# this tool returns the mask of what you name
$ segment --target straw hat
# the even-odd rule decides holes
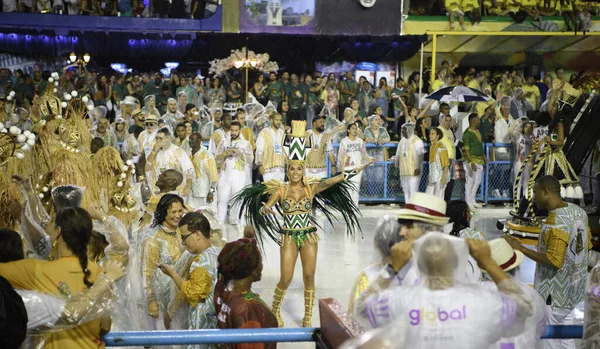
[[[158,123],[158,118],[153,114],[147,114],[145,118],[145,123],[151,122],[155,122]]]
[[[505,239],[499,238],[489,241],[491,252],[491,256],[494,261],[506,272],[511,270],[519,266],[522,262],[524,258],[524,254],[520,251],[514,250]]]
[[[131,117],[135,117],[140,114],[142,113],[142,109],[139,108],[135,109],[135,110],[131,112]]]
[[[400,209],[397,217],[401,219],[419,221],[436,225],[441,226],[448,224],[449,219],[446,215],[446,203],[442,198],[424,193],[417,192],[412,195],[403,209]]]

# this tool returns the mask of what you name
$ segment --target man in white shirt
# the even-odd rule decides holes
[[[217,203],[217,212],[219,220],[224,224],[227,215],[229,200],[246,185],[246,169],[251,166],[254,159],[251,144],[241,137],[241,125],[236,121],[231,123],[230,133],[223,138],[217,148],[217,154],[216,158],[217,166],[220,170],[218,178],[217,193],[218,198]],[[242,224],[244,220],[240,221],[240,207],[231,207],[229,222],[235,225]]]
[[[283,182],[285,177],[285,162],[286,156],[283,150],[283,143],[285,135],[285,130],[281,127],[282,121],[282,114],[275,113],[270,115],[271,126],[263,129],[258,135],[256,143],[256,163],[264,181],[275,179]]]
[[[401,131],[402,137],[398,145],[395,158],[395,163],[399,170],[402,189],[404,194],[405,203],[409,202],[411,196],[418,191],[422,173],[425,150],[423,141],[419,137],[414,134],[414,123],[405,123],[402,127]]]
[[[180,148],[172,144],[170,131],[166,127],[159,130],[156,136],[152,151],[147,159],[146,169],[150,183],[154,184],[161,172],[170,169],[175,169],[184,175],[184,182],[183,187],[179,187],[178,191],[183,197],[187,198],[191,191],[192,181],[195,176],[195,169],[187,153]]]
[[[496,121],[494,128],[495,144],[511,144],[513,139],[512,132],[515,126],[515,121],[510,114],[510,105],[507,103],[503,103],[500,107],[500,116]],[[512,148],[504,147],[495,147],[495,161],[511,161],[514,157],[511,151]],[[510,164],[496,164],[498,171],[496,183],[502,183],[499,181],[507,181],[511,177]],[[498,188],[494,189],[494,195],[498,197],[502,197],[506,198],[510,197],[510,192],[508,187],[506,188]]]
[[[333,136],[344,131],[346,127],[345,124],[341,124],[325,132],[324,122],[325,118],[324,116],[318,116],[312,119],[312,128],[307,131],[310,137],[311,151],[308,153],[305,164],[305,176],[321,179],[327,177],[326,156],[327,156],[331,165],[331,175],[334,175],[338,172],[336,164],[332,141]]]

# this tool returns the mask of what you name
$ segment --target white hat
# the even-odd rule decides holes
[[[397,217],[401,219],[419,221],[436,225],[441,226],[448,224],[449,219],[446,215],[446,203],[442,198],[424,193],[417,192],[412,195],[403,209],[400,209]]]
[[[494,261],[506,272],[511,270],[519,266],[522,262],[524,258],[524,254],[521,252],[513,249],[506,240],[502,238],[500,238],[489,241],[491,252],[491,256]]]
[[[125,99],[120,102],[120,105],[128,104],[131,105],[136,105],[137,103],[137,99],[135,97],[131,96],[126,96]]]

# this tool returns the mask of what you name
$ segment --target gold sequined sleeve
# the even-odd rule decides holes
[[[218,173],[215,160],[211,157],[207,157],[209,158],[205,159],[206,171],[210,179],[211,183],[217,183],[218,181]]]
[[[211,291],[212,281],[211,277],[209,273],[204,267],[199,267],[195,269],[190,273],[189,281],[188,279],[182,283],[182,291],[185,297],[190,305],[195,308],[199,302],[207,298]]]
[[[550,228],[546,233],[546,242],[547,248],[546,255],[548,259],[554,267],[558,269],[562,268],[564,262],[564,258],[567,250],[569,239],[568,233],[563,230],[556,228]]]
[[[363,291],[367,289],[369,285],[369,281],[367,275],[362,270],[356,279],[353,287],[351,292],[348,311],[353,314],[356,301],[359,297]]]
[[[588,250],[591,250],[593,247],[592,237],[591,233],[591,229],[588,225],[587,230],[588,248]]]
[[[159,247],[158,242],[154,239],[156,238],[152,238],[146,243],[145,248],[143,266],[144,292],[146,296],[146,300],[149,302],[156,299],[156,295],[155,297],[152,286],[152,281],[155,273],[158,267],[159,257]]]

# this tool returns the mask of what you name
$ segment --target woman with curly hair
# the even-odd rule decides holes
[[[178,230],[179,223],[185,211],[184,199],[175,194],[164,194],[160,200],[154,214],[154,220],[149,229],[143,234],[141,245],[141,251],[143,251],[142,268],[143,289],[148,313],[148,329],[164,329],[163,323],[170,298],[170,278],[158,270],[158,265],[166,265],[174,267],[181,256],[183,251]]]
[[[77,207],[68,207],[59,211],[54,220],[46,229],[49,235],[52,247],[51,256],[52,261],[45,261],[33,259],[26,259],[13,262],[0,264],[0,275],[6,279],[16,288],[41,292],[69,298],[91,287],[101,271],[99,266],[88,259],[87,248],[92,232],[92,218],[84,209]],[[83,348],[96,349],[104,346],[99,337],[110,330],[110,318],[100,320],[96,320],[75,328],[49,334],[44,340],[44,348]]]

